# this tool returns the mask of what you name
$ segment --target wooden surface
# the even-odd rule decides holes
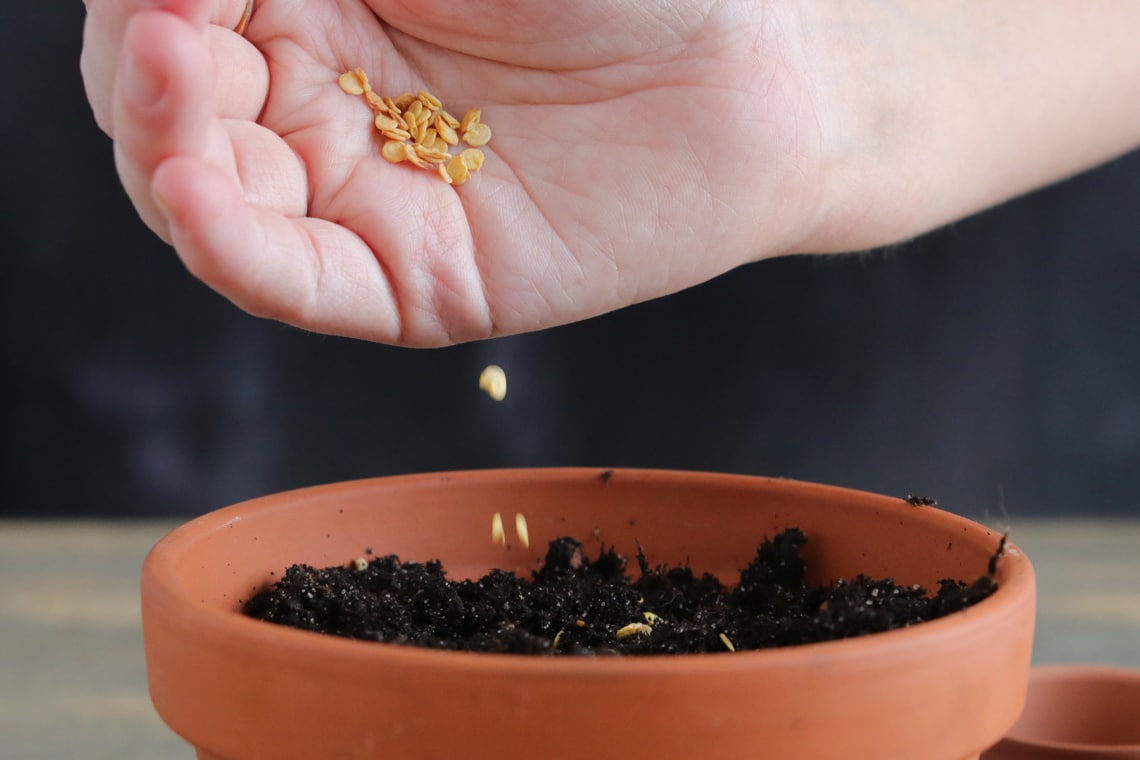
[[[138,571],[147,549],[173,525],[165,523],[0,523],[0,760],[83,758],[93,760],[192,760],[193,752],[155,715],[147,697],[138,605]],[[1036,663],[1081,662],[1140,667],[1140,521],[1020,521],[1013,528],[1013,538],[1032,559],[1039,577],[1039,610],[1035,659]]]

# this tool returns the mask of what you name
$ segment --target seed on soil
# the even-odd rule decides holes
[[[654,613],[649,611],[647,611],[642,613],[646,621],[650,625],[655,625],[660,621],[660,617]]]
[[[652,633],[653,629],[649,624],[637,622],[632,622],[618,629],[615,634],[618,640],[623,640],[631,636],[638,635],[647,635]]]
[[[495,512],[492,518],[492,542],[499,545],[505,546],[506,540],[503,520],[500,512]]]
[[[369,564],[367,559],[363,557],[359,557],[353,560],[353,566],[358,572],[362,572],[368,569]]]
[[[942,579],[930,594],[921,586],[865,576],[811,583],[802,549],[808,539],[801,530],[791,528],[761,543],[752,560],[729,585],[688,565],[652,567],[638,548],[636,577],[625,571],[633,562],[605,546],[596,557],[587,556],[582,542],[566,536],[552,540],[538,569],[523,576],[494,568],[478,579],[450,580],[440,560],[406,561],[395,555],[374,557],[366,551],[368,570],[359,573],[356,559],[324,569],[298,563],[274,576],[274,583],[245,603],[245,613],[269,622],[351,638],[443,649],[555,656],[632,655],[737,652],[849,638],[915,625],[951,614],[983,601],[998,588],[995,576],[1008,549],[1002,543],[973,580]],[[500,513],[492,537],[500,546],[505,544]],[[647,611],[660,616],[653,625]]]
[[[505,398],[507,391],[507,380],[505,372],[502,368],[496,365],[489,365],[482,370],[479,379],[479,387],[496,401],[501,401]],[[458,160],[466,173],[466,166],[462,162],[462,156],[456,156],[449,161],[447,165],[448,174],[457,182],[450,166]]]
[[[525,516],[521,513],[516,513],[515,520],[515,524],[516,532],[521,543],[524,548],[529,548],[530,544],[528,526]]]

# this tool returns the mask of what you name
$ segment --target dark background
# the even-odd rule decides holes
[[[175,255],[139,223],[114,175],[110,144],[91,120],[78,72],[83,10],[78,0],[51,0],[0,7],[0,145],[5,166],[0,201],[2,309],[0,516],[189,516],[262,493],[341,479],[425,470],[525,465],[598,465],[712,469],[786,476],[896,494],[919,493],[968,515],[1140,514],[1140,318],[1140,153],[885,253],[857,256],[780,259],[746,267],[691,291],[580,324],[524,336],[440,350],[414,351],[321,336],[248,317],[185,273]],[[505,366],[511,386],[506,402],[494,404],[476,388],[479,370],[490,361]]]

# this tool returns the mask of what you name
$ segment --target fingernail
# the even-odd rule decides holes
[[[125,96],[135,103],[142,106],[153,106],[160,100],[164,92],[165,86],[164,79],[140,61],[137,56],[129,55],[126,64],[123,76],[123,87]]]

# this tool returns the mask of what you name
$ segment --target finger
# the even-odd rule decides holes
[[[144,221],[160,236],[166,237],[165,223],[150,197],[149,189],[154,170],[166,157],[179,154],[204,156],[208,153],[223,154],[220,144],[226,138],[212,112],[210,99],[213,83],[212,62],[202,35],[182,19],[164,12],[142,12],[131,18],[124,32],[123,52],[116,76],[116,86],[113,98],[113,117],[116,125],[115,160],[121,181]]]
[[[446,340],[439,336],[404,335],[392,287],[368,246],[358,236],[332,223],[311,218],[289,219],[278,213],[248,204],[234,179],[209,163],[190,157],[174,157],[162,164],[154,177],[153,193],[166,214],[172,242],[185,265],[192,273],[247,312],[317,331],[388,343],[437,344]]]
[[[144,10],[164,9],[176,14],[199,26],[213,23],[221,29],[229,29],[238,22],[246,6],[246,0],[86,0],[87,9],[80,66],[87,97],[98,125],[109,135],[114,136],[112,96],[122,45],[123,36],[128,20],[135,14]],[[239,117],[221,108],[220,113]]]

